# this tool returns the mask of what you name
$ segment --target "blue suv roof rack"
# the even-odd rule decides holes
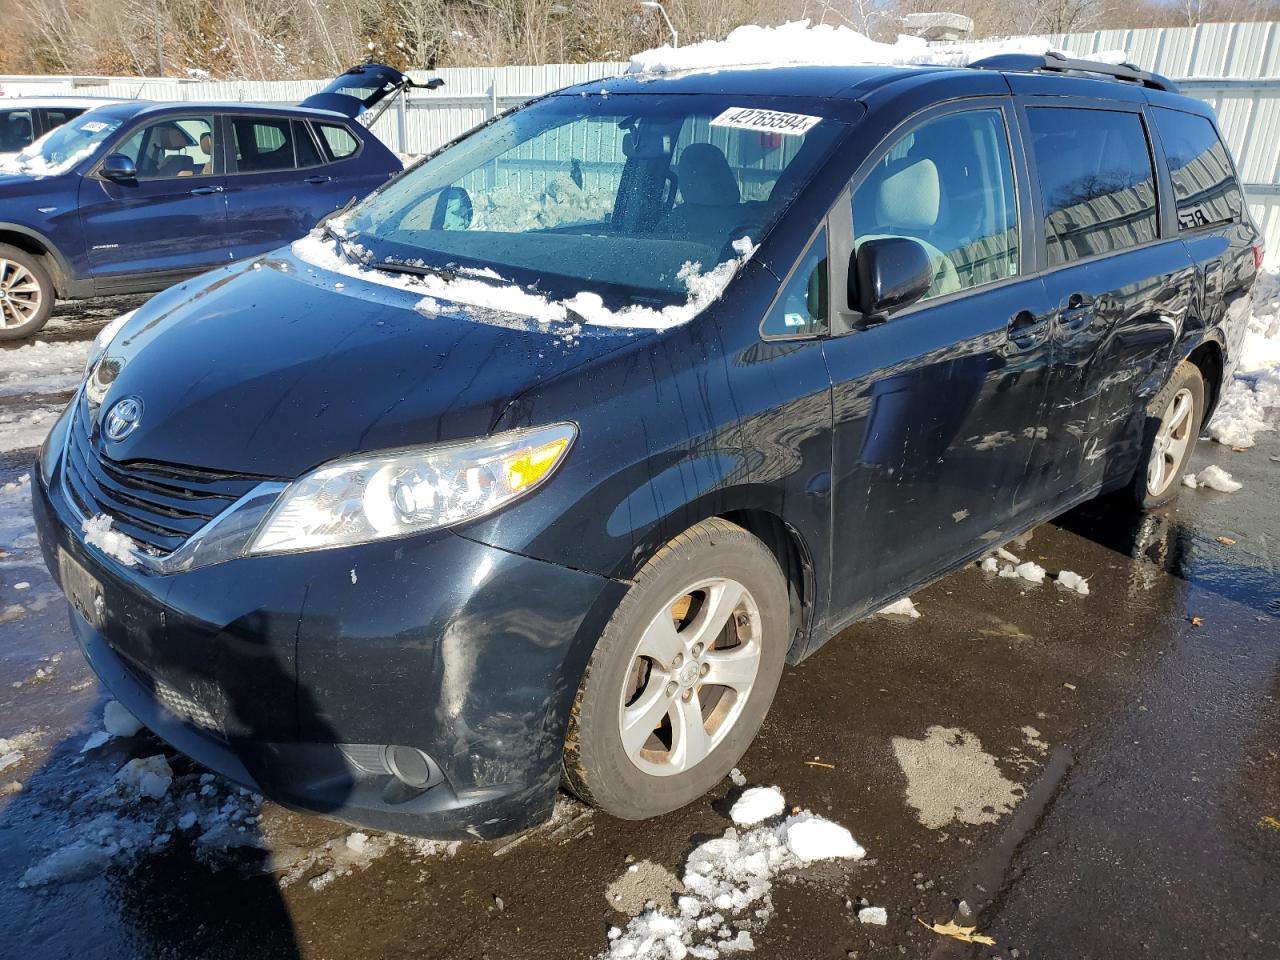
[[[999,54],[972,62],[969,66],[974,68],[1004,71],[1031,72],[1048,72],[1099,75],[1119,80],[1136,83],[1148,88],[1177,93],[1178,89],[1174,83],[1161,75],[1145,71],[1130,63],[1115,64],[1071,58],[1057,51],[1050,51],[1042,56],[1031,54]]]

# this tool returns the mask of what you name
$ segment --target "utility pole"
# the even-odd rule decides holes
[[[155,37],[156,52],[159,76],[164,77],[165,73],[162,42],[162,24],[160,16],[160,11],[159,0],[153,0],[154,33]]]

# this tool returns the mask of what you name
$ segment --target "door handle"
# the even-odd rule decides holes
[[[1070,295],[1065,309],[1058,314],[1058,326],[1070,332],[1078,331],[1088,325],[1093,316],[1096,304],[1094,298],[1087,294],[1078,292]]]
[[[205,195],[210,195],[223,192],[223,186],[205,186],[194,188],[190,191],[192,195],[202,196]]]
[[[1008,338],[1010,343],[1019,352],[1024,352],[1032,349],[1045,339],[1049,326],[1048,320],[1028,310],[1019,311],[1008,323]]]
[[[314,184],[318,185],[330,182],[332,178],[328,176],[318,175],[314,175],[305,178],[304,182],[310,184]]]

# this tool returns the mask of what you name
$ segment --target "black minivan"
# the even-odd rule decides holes
[[[1151,73],[1048,56],[1008,55],[963,67],[779,67],[609,79],[547,95],[462,137],[293,246],[170,289],[102,332],[84,383],[41,449],[33,502],[46,560],[70,601],[73,630],[104,685],[155,733],[202,763],[285,803],[367,825],[436,837],[493,837],[546,819],[560,785],[619,818],[646,818],[691,802],[727,774],[757,733],[783,673],[849,624],[1084,500],[1125,488],[1143,508],[1168,501],[1237,356],[1262,250],[1211,111]]]

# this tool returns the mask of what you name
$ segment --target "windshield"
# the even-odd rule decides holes
[[[744,259],[831,151],[846,125],[817,115],[812,101],[762,100],[714,95],[592,95],[550,97],[499,120],[421,165],[354,209],[337,227],[371,266],[390,263],[477,272],[532,287],[540,295],[569,298],[588,290],[609,306],[681,303],[694,294],[696,281],[719,265]]]
[[[119,118],[92,111],[71,122],[57,128],[33,143],[17,156],[16,164],[22,172],[37,176],[60,175],[95,153],[100,145],[125,122]]]

